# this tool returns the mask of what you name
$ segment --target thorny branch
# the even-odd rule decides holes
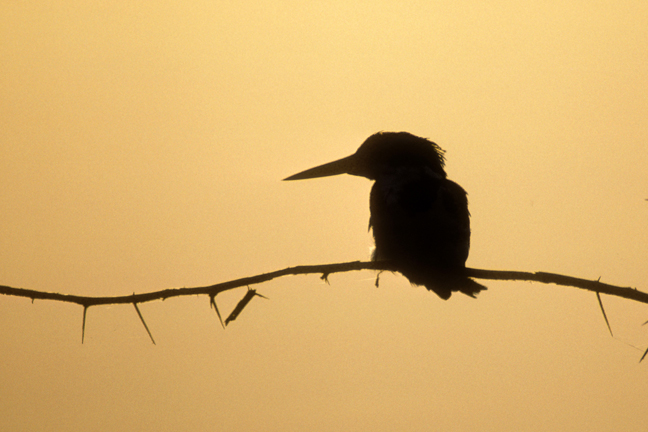
[[[87,308],[92,306],[118,304],[133,304],[149,336],[154,343],[153,337],[137,305],[142,303],[174,297],[196,295],[209,295],[210,306],[214,307],[223,327],[237,318],[245,306],[256,296],[264,297],[248,286],[269,281],[276,278],[290,275],[313,274],[322,274],[321,278],[328,282],[329,274],[363,270],[396,271],[389,262],[370,262],[354,261],[343,263],[316,265],[307,265],[291,267],[276,271],[202,287],[184,288],[172,288],[146,293],[121,296],[96,297],[61,294],[0,285],[0,294],[43,300],[59,301],[83,305],[83,317],[82,342],[84,337]],[[648,304],[648,293],[629,287],[621,287],[600,282],[551,273],[538,272],[506,271],[466,268],[466,275],[472,278],[492,280],[526,281],[575,287],[596,293],[607,324],[607,318],[600,299],[600,294],[612,295]],[[215,303],[215,296],[219,293],[245,286],[249,287],[247,292],[224,322]],[[648,348],[641,359],[645,358],[648,353]]]

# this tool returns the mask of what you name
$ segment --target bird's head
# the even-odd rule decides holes
[[[345,174],[361,176],[374,180],[380,177],[398,172],[398,170],[419,168],[432,170],[435,174],[445,178],[443,150],[436,144],[424,138],[419,137],[406,132],[380,132],[368,137],[353,155],[312,168],[291,176],[283,180],[297,180]]]

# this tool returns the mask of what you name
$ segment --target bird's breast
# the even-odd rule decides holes
[[[470,232],[466,195],[464,190],[454,182],[419,171],[378,178],[373,186],[370,199],[371,223],[376,245],[374,259],[383,260],[393,260],[410,263],[414,262],[437,267],[463,267],[468,255]]]

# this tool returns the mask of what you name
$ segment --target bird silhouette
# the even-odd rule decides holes
[[[424,138],[405,132],[380,132],[368,137],[353,155],[309,169],[289,177],[283,180],[297,180],[345,174],[365,177],[375,181],[370,194],[370,220],[369,225],[373,232],[375,247],[372,259],[376,261],[388,261],[413,284],[422,285],[443,299],[448,299],[455,290],[473,297],[486,287],[465,276],[465,263],[469,253],[470,241],[470,218],[466,191],[458,184],[448,179],[444,167],[445,163],[444,152],[438,145]]]

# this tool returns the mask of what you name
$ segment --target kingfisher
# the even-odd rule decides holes
[[[372,257],[373,261],[387,261],[413,284],[424,286],[444,300],[450,298],[452,292],[461,292],[473,298],[486,287],[465,276],[465,263],[469,254],[470,240],[470,216],[466,191],[458,184],[448,179],[444,169],[445,163],[444,150],[432,141],[406,132],[379,132],[368,137],[354,154],[292,175],[283,180],[300,180],[344,174],[364,177],[374,181],[370,195],[370,217],[369,226],[373,233],[375,248]]]

